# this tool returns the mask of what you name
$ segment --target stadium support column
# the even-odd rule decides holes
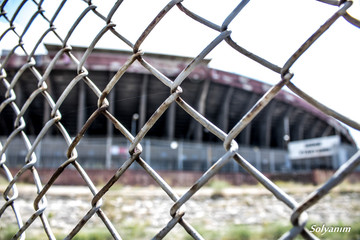
[[[251,142],[251,138],[252,122],[250,122],[245,129],[244,128],[241,134],[240,132],[240,138],[241,138],[240,142],[245,145],[248,146],[249,146]],[[258,94],[252,93],[249,101],[245,109],[246,111],[242,114],[244,114],[251,109],[251,108],[256,102],[259,98]]]
[[[333,127],[330,125],[328,125],[324,131],[321,136],[324,137],[329,136],[333,130]]]
[[[112,164],[112,154],[113,136],[113,125],[111,121],[112,120],[107,119],[107,128],[106,147],[107,151],[106,152],[105,167],[106,169],[110,169]],[[114,114],[114,108],[115,100],[114,102],[115,96],[115,89],[113,89],[109,94],[109,112],[112,114]]]
[[[264,112],[265,114],[264,118],[265,118],[264,124],[262,124],[262,131],[260,131],[261,136],[260,137],[261,145],[266,147],[270,147],[271,140],[271,136],[272,118],[273,114],[276,103],[277,102],[274,102],[270,103],[266,111]]]
[[[43,121],[43,125],[44,125],[49,121],[50,117],[51,110],[50,109],[50,104],[44,99],[44,108]],[[50,77],[46,79],[45,82],[47,86],[47,91],[51,96],[55,96],[53,95],[52,86],[52,82],[50,78]]]
[[[86,110],[85,105],[86,97],[85,90],[85,86],[83,81],[80,81],[79,84],[78,104],[78,108],[77,109],[78,113],[77,120],[77,127],[76,129],[77,133],[80,132],[81,129],[85,121],[85,112]]]
[[[284,148],[287,148],[288,143],[291,139],[290,130],[290,118],[288,113],[287,116],[286,114],[283,121],[284,127],[284,133],[283,138]]]
[[[310,134],[311,134],[310,138],[315,138],[317,136],[317,132],[318,133],[322,123],[322,121],[318,120],[314,120],[317,121],[313,124],[312,125],[312,129]]]
[[[221,107],[221,112],[218,119],[219,126],[224,132],[228,132],[229,119],[229,115],[230,103],[234,90],[234,88],[233,87],[229,87],[226,92],[225,100],[224,101]]]
[[[204,80],[201,93],[198,104],[198,111],[201,115],[205,116],[206,102],[207,96],[209,91],[210,83],[210,79],[205,79],[207,80]],[[203,127],[201,124],[197,123],[196,125],[195,136],[195,140],[198,141],[202,141],[203,135]]]
[[[145,74],[144,73],[143,77],[141,89],[141,93],[139,111],[139,126],[140,128],[144,125],[146,120],[147,102],[147,91],[149,79],[149,75]]]
[[[293,108],[289,108],[286,112],[286,113],[283,119],[283,124],[284,134],[282,138],[283,139],[282,144],[284,145],[282,145],[284,149],[288,150],[288,145],[292,138],[291,134],[290,133],[290,118],[292,111],[293,113]],[[285,165],[288,170],[291,170],[292,168],[292,163],[289,157],[289,155],[286,155],[285,159],[286,165]],[[280,144],[279,146],[281,146]]]
[[[23,100],[23,92],[22,92],[23,90],[21,86],[22,85],[18,83],[18,84],[15,85],[15,92],[16,96],[15,101],[16,105],[20,108],[18,109],[21,109]]]
[[[283,114],[279,117],[280,121],[278,121],[278,125],[276,128],[276,132],[277,136],[276,137],[277,143],[276,143],[278,147],[280,147],[284,149],[287,149],[288,142],[290,141],[290,117],[292,113],[293,109],[292,107],[287,107],[286,109],[285,107]]]
[[[168,140],[172,140],[174,139],[175,129],[175,121],[176,107],[176,103],[172,103],[167,111],[167,116],[166,129]]]
[[[302,117],[299,121],[297,125],[298,127],[297,131],[297,135],[295,139],[293,140],[300,140],[304,139],[305,127],[305,125],[309,117],[309,115],[305,113],[304,113]]]
[[[44,126],[49,119],[50,117],[50,106],[48,102],[47,102],[45,98],[44,99],[44,104],[43,102],[44,107],[43,112],[43,124]]]

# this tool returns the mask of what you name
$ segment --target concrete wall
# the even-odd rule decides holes
[[[290,181],[308,184],[318,185],[324,182],[331,177],[334,171],[316,170],[307,172],[289,173],[279,173],[275,174],[265,173],[268,178],[273,181]],[[159,175],[171,186],[176,187],[174,186],[190,187],[200,178],[203,173],[201,172],[193,172],[163,171],[158,171]],[[120,178],[117,183],[121,185],[144,186],[157,185],[155,181],[143,170],[127,170]],[[257,182],[251,175],[244,173],[220,173],[214,177],[214,179],[223,180],[235,185],[250,184],[257,184]],[[78,172],[70,167],[67,167],[64,171],[54,183],[58,185],[85,185],[84,181]],[[95,185],[102,186],[115,174],[116,170],[86,170],[86,172]],[[39,169],[38,172],[41,178],[43,184],[49,180],[55,171],[54,169]],[[31,172],[27,171],[20,179],[21,182],[33,183],[33,178]],[[360,172],[353,172],[347,179],[351,182],[360,182]],[[10,170],[14,176],[19,169],[11,168]],[[0,172],[1,176],[5,173]]]

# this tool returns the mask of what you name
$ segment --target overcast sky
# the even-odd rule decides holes
[[[292,67],[291,72],[295,74],[291,81],[319,101],[360,123],[360,112],[357,107],[360,85],[360,68],[359,64],[360,48],[360,30],[341,17],[328,31],[324,33]],[[281,67],[296,50],[330,17],[337,11],[338,7],[332,6],[313,0],[252,0],[247,5],[228,27],[232,32],[232,37],[239,45]],[[196,22],[188,17],[175,6],[150,34],[140,48],[145,52],[153,52],[194,57],[200,53],[219,33]],[[129,40],[134,43],[142,32],[157,14],[166,4],[168,0],[124,0],[112,20],[116,25],[115,29]],[[207,57],[212,59],[210,67],[240,74],[254,79],[273,84],[280,80],[280,76],[237,52],[224,42],[214,49]],[[237,1],[229,0],[184,0],[183,5],[197,14],[220,25],[226,17],[237,5]],[[104,27],[104,22],[92,13],[85,17],[69,40],[70,45],[88,46],[97,33]],[[83,1],[69,0],[56,20],[55,25],[60,36],[64,39],[71,25],[87,5]],[[35,21],[37,27],[31,27],[24,37],[25,47],[30,53],[36,39],[49,27],[39,16]],[[98,43],[96,47],[132,50],[109,32]],[[21,12],[15,23],[20,29],[36,8],[30,0]],[[107,1],[100,0],[91,2],[98,6],[97,10],[106,16],[115,1]],[[61,1],[50,0],[44,2],[45,15],[50,18]],[[360,20],[360,1],[356,0],[349,10],[350,14]],[[7,48],[16,43],[16,39],[9,35],[4,38],[0,44],[0,49]],[[20,1],[9,1],[6,10],[11,14]],[[61,44],[51,33],[45,38],[45,42]],[[360,142],[360,134],[356,131],[350,131],[355,138]],[[0,21],[1,32],[9,26]],[[38,53],[43,52],[44,48],[39,47]]]

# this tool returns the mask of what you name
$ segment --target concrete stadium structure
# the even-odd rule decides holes
[[[303,100],[288,92],[282,90],[271,103],[248,125],[236,139],[240,146],[249,149],[272,150],[281,152],[285,163],[287,156],[287,148],[289,141],[294,141],[332,136],[338,136],[341,146],[345,146],[347,158],[355,148],[355,143],[347,129],[334,119],[324,114]],[[240,75],[209,68],[209,60],[203,60],[181,85],[183,91],[182,98],[225,132],[229,131],[271,86],[267,84]],[[128,129],[135,132],[142,126],[158,107],[168,96],[170,90],[151,74],[140,64],[135,62],[120,80],[108,97],[110,104],[109,111]],[[208,145],[219,143],[215,137],[207,131],[176,104],[172,104],[147,135],[147,139],[156,139],[166,145],[175,141]],[[70,93],[60,108],[62,115],[61,123],[73,137],[97,107],[97,97],[84,82],[80,81]],[[96,49],[88,58],[84,66],[89,72],[88,77],[102,90],[116,72],[131,56],[130,52],[114,50]],[[48,91],[54,100],[58,99],[66,87],[77,74],[77,65],[64,53],[57,62],[47,81]],[[143,58],[169,78],[174,79],[183,69],[192,58],[146,53]],[[25,115],[26,123],[26,133],[34,137],[49,119],[51,110],[42,97],[37,97]],[[111,139],[110,146],[113,151],[111,155],[112,163],[105,164],[108,168],[112,166],[116,155],[115,138],[121,138],[120,134],[105,117],[101,116],[91,125],[86,134],[89,139]],[[16,95],[16,104],[21,107],[37,86],[37,81],[30,69],[25,69],[14,88]],[[0,135],[4,138],[13,131],[14,119],[15,115],[10,107],[6,107],[0,115]],[[53,45],[46,45],[49,54],[35,56],[36,68],[42,74],[61,47]],[[12,55],[6,66],[7,79],[10,83],[17,72],[28,60],[23,56]],[[169,168],[182,170],[205,169],[214,160],[204,160],[202,167],[195,168],[196,160],[184,163],[190,157],[182,152],[174,156],[183,160]],[[73,47],[71,53],[79,60],[87,48]],[[54,139],[61,134],[54,127],[47,137]],[[0,100],[4,101],[5,89],[3,84],[0,89]],[[335,168],[340,165],[331,163],[328,165],[316,165],[325,168]],[[281,169],[290,164],[283,163]],[[254,162],[264,160],[254,158]],[[46,149],[55,148],[49,145]],[[109,149],[107,144],[103,149]],[[261,162],[256,165],[261,168]]]

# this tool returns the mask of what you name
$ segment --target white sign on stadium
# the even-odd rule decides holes
[[[328,136],[330,137],[317,138],[290,142],[288,146],[290,159],[302,159],[320,157],[331,156],[335,154],[338,146],[340,145],[340,136]]]

